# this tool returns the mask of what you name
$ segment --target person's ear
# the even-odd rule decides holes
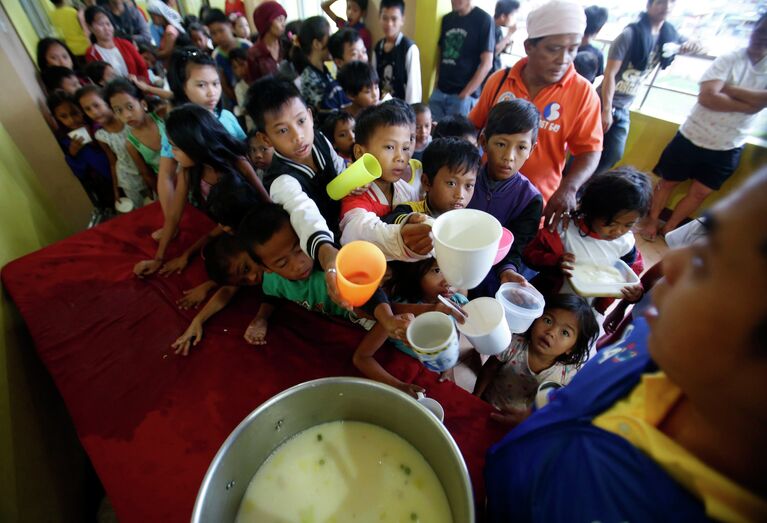
[[[526,39],[523,44],[524,44],[524,48],[527,56],[528,55],[529,56],[532,51],[535,47],[533,43],[532,43],[530,39]]]
[[[428,193],[432,186],[430,181],[429,178],[426,173],[422,173],[421,176],[421,184],[425,193]]]
[[[218,223],[218,225],[226,234],[233,235],[235,234],[235,232],[232,227],[224,225],[220,223]]]
[[[480,134],[478,142],[483,151],[487,149],[487,140],[484,131]]]
[[[357,143],[354,143],[352,153],[353,151],[353,157],[355,160],[361,158],[362,156],[366,152],[365,148],[361,145]]]
[[[267,144],[267,147],[273,147],[273,145],[271,141],[268,136],[264,133],[258,130],[257,134],[258,138],[262,141],[263,141],[266,146]]]

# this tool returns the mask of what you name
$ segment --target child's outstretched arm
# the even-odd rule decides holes
[[[382,346],[388,338],[386,329],[381,323],[377,323],[366,335],[360,343],[355,352],[353,358],[353,362],[356,368],[366,377],[392,386],[416,398],[418,392],[424,392],[425,389],[417,385],[405,383],[392,375],[386,370],[375,360],[374,355]]]
[[[209,280],[191,289],[183,291],[183,297],[176,301],[177,306],[182,310],[186,310],[192,308],[196,308],[205,298],[209,292],[219,286],[214,280]]]
[[[321,3],[322,9],[332,21],[338,25],[345,22],[345,20],[337,15],[332,11],[331,7],[337,0],[326,0]]]
[[[237,169],[243,176],[247,182],[257,190],[262,201],[267,203],[271,202],[271,198],[256,173],[249,161],[244,157],[240,157],[237,161],[235,165]]]
[[[171,346],[175,349],[175,354],[188,355],[190,349],[198,344],[202,338],[203,332],[203,324],[211,317],[226,306],[231,300],[239,288],[235,286],[224,286],[219,289],[202,309],[194,318],[186,330]]]
[[[247,342],[254,345],[262,345],[266,344],[266,337],[268,326],[268,321],[272,314],[275,308],[273,304],[264,301],[260,306],[257,315],[250,323],[245,332],[244,337]]]
[[[476,382],[473,394],[480,398],[488,386],[494,379],[503,364],[496,356],[490,356],[482,367]]]
[[[116,203],[119,199],[118,180],[117,176],[116,167],[117,158],[109,146],[105,143],[99,140],[97,141],[107,157],[109,161],[110,167],[110,171],[112,179],[114,198]]]
[[[159,271],[159,274],[166,277],[174,273],[180,274],[188,264],[190,258],[202,250],[205,245],[213,239],[225,233],[226,232],[218,225],[206,234],[202,236],[193,244],[189,247],[180,255],[164,264]]]

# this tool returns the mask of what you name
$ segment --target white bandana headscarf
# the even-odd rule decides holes
[[[586,18],[584,8],[575,2],[564,0],[553,0],[529,12],[527,19],[527,26],[528,38],[537,38],[554,35],[565,34],[574,34],[583,35],[586,27]]]

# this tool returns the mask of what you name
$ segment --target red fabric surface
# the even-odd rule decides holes
[[[135,261],[153,256],[156,245],[149,234],[161,224],[160,206],[155,204],[74,236],[7,264],[2,273],[2,282],[25,318],[39,354],[62,394],[83,443],[121,522],[188,521],[204,472],[225,438],[247,414],[272,395],[301,382],[326,376],[359,375],[352,363],[352,352],[364,333],[354,326],[334,322],[288,303],[279,307],[271,320],[266,346],[257,349],[243,341],[243,331],[257,310],[257,290],[244,289],[227,308],[207,323],[202,343],[186,358],[174,355],[169,344],[182,333],[196,311],[180,311],[174,304],[183,291],[205,280],[202,262],[197,258],[182,275],[138,280],[130,272]],[[423,385],[446,409],[445,423],[461,449],[469,469],[479,505],[484,497],[482,474],[486,449],[507,431],[489,419],[490,406],[450,382],[437,383],[437,375],[389,345],[378,352],[379,360],[397,377]],[[212,227],[206,216],[188,206],[182,221],[178,238],[171,244],[171,257]]]

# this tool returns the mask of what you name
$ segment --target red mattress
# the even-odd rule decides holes
[[[189,521],[198,488],[212,458],[232,429],[250,412],[272,395],[301,382],[326,376],[359,375],[352,363],[352,353],[363,333],[355,327],[332,321],[288,303],[278,308],[271,321],[266,346],[255,348],[242,340],[244,330],[258,308],[257,292],[244,289],[231,305],[208,322],[201,344],[186,358],[174,355],[170,345],[184,330],[196,311],[180,311],[175,305],[183,290],[206,280],[201,261],[197,258],[182,275],[137,280],[131,272],[135,261],[153,256],[156,245],[149,234],[161,224],[161,209],[155,204],[74,236],[12,262],[2,269],[2,282],[25,319],[40,357],[62,394],[80,438],[122,523],[157,521]],[[484,495],[482,471],[486,449],[506,432],[488,417],[491,407],[450,382],[438,383],[436,375],[389,345],[376,356],[397,377],[420,384],[446,408],[445,423],[461,449],[469,469],[479,505]],[[171,257],[213,226],[202,213],[187,207],[177,238],[170,247]]]

